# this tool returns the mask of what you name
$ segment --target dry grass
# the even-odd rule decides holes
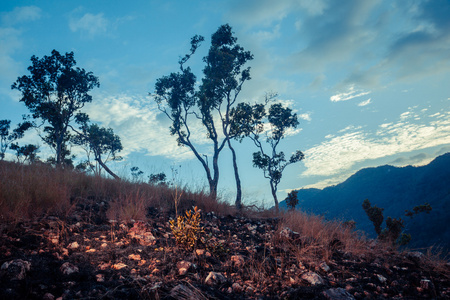
[[[220,214],[234,213],[233,207],[226,203],[212,198],[203,191],[192,191],[186,187],[171,187],[164,185],[153,185],[145,183],[139,183],[93,176],[75,172],[71,170],[61,170],[42,164],[28,165],[5,161],[0,161],[0,223],[15,223],[22,220],[49,215],[55,215],[66,217],[71,214],[74,203],[81,199],[91,199],[99,202],[103,201],[107,203],[109,207],[106,217],[116,220],[145,220],[148,207],[155,207],[164,212],[183,212],[197,205],[204,212],[213,211]]]
[[[281,238],[279,234],[275,235],[274,242],[284,246],[287,246],[296,253],[296,256],[304,262],[310,260],[311,262],[320,259],[327,262],[336,248],[340,248],[344,251],[357,255],[369,255],[373,250],[373,245],[369,245],[370,242],[352,229],[345,226],[340,222],[336,221],[325,221],[322,217],[298,211],[289,211],[281,214],[281,220],[278,229],[278,233],[286,227],[299,234],[300,241],[293,243],[287,243]]]

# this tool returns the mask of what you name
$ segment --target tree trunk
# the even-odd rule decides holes
[[[61,135],[57,137],[56,142],[56,165],[57,167],[61,167],[62,165],[62,150],[63,136]]]
[[[278,201],[276,193],[277,191],[272,181],[270,181],[271,191],[272,191],[272,195],[274,199],[276,214],[280,213],[279,212],[279,208]]]
[[[230,140],[228,138],[228,145],[232,153],[233,164],[237,193],[236,191],[236,196],[235,205],[238,210],[242,210],[242,194],[241,183],[238,169],[236,152],[235,151],[231,144]]]
[[[96,159],[101,166],[102,166],[104,170],[108,173],[114,178],[118,180],[121,178],[118,176],[107,167],[103,162],[100,157],[98,158],[96,158]]]

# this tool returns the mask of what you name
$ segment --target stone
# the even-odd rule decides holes
[[[376,275],[380,283],[382,284],[386,283],[387,280],[388,279],[383,276],[378,274]]]
[[[104,280],[104,274],[99,273],[101,274],[96,274],[96,281],[99,282],[104,282],[105,278]]]
[[[286,227],[284,229],[280,231],[280,237],[285,239],[289,239],[291,240],[296,239],[300,237],[300,234],[297,232],[292,231],[290,228]]]
[[[150,246],[155,244],[156,243],[156,239],[153,234],[152,234],[148,225],[144,223],[139,221],[134,223],[133,227],[129,230],[128,235],[130,238],[135,239],[139,242],[140,245],[145,246]]]
[[[307,282],[312,285],[316,285],[323,284],[325,283],[321,276],[316,273],[312,272],[307,272],[303,274],[302,273],[301,279]]]
[[[233,283],[231,287],[233,292],[236,293],[241,293],[243,291],[243,287],[238,283],[234,282],[236,283]]]
[[[45,293],[42,299],[45,300],[54,300],[55,298],[55,296],[54,295],[50,293],[46,293],[46,295]]]
[[[343,288],[332,288],[327,290],[322,293],[326,299],[333,300],[354,300],[355,298]]]
[[[138,254],[134,255],[136,254],[131,254],[127,256],[129,257],[128,258],[132,260],[141,260],[141,256]]]
[[[21,280],[25,279],[26,275],[26,274],[31,268],[31,263],[27,261],[19,259],[18,259],[7,262],[6,262],[1,266],[1,270],[6,270],[11,280]]]
[[[244,265],[244,259],[242,255],[234,255],[232,256],[231,257],[231,261],[233,266],[238,267],[238,268]]]
[[[76,249],[80,246],[79,245],[76,241],[74,242],[69,244],[68,247],[68,248],[74,250],[72,249]]]
[[[210,272],[205,280],[205,283],[209,285],[215,285],[225,283],[227,280],[224,275],[218,272]]]
[[[322,262],[319,266],[319,267],[323,272],[328,273],[330,271],[330,267],[324,262]]]
[[[128,266],[127,265],[123,263],[118,263],[113,265],[112,264],[112,268],[116,270],[119,270],[124,268]]]
[[[70,262],[66,262],[60,267],[60,271],[65,275],[69,275],[80,272],[79,271],[79,268],[71,263]]]
[[[177,266],[179,275],[183,276],[183,275],[187,274],[188,270],[191,268],[192,264],[191,262],[187,261],[181,261],[177,263]]]

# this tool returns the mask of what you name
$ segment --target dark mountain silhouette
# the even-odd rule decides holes
[[[427,165],[419,167],[408,166],[404,167],[397,167],[386,165],[374,168],[366,168],[357,172],[342,183],[322,189],[300,189],[298,193],[299,203],[296,208],[321,215],[328,219],[352,220],[356,221],[356,229],[365,231],[369,237],[376,237],[373,225],[369,220],[362,208],[363,199],[369,199],[372,204],[384,209],[384,217],[401,217],[405,222],[405,232],[412,235],[412,242],[407,246],[415,248],[434,246],[442,246],[447,252],[450,248],[450,152],[436,158]],[[411,219],[404,215],[406,209],[411,210],[414,206],[429,202],[433,209],[429,214],[422,213]],[[281,201],[280,207],[287,207],[285,201]]]

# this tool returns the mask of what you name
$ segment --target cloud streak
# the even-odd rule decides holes
[[[436,115],[428,122],[422,121],[417,123],[417,114],[402,114],[397,122],[393,123],[387,123],[379,125],[376,132],[365,131],[359,127],[352,131],[344,133],[338,136],[330,136],[328,140],[320,144],[305,151],[306,158],[304,162],[306,169],[301,176],[330,176],[350,171],[354,165],[363,161],[376,159],[392,155],[424,149],[442,145],[450,144],[450,112],[441,112]]]

